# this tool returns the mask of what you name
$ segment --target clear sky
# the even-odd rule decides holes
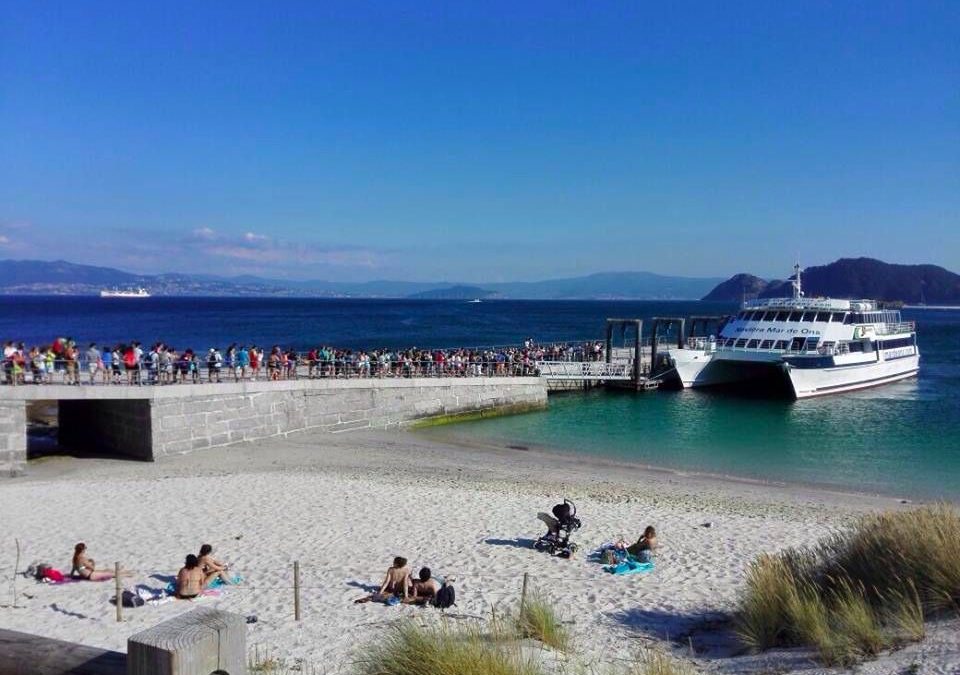
[[[144,272],[181,271],[302,278],[497,281],[569,276],[597,271],[638,270],[693,276],[720,276],[742,271],[783,278],[798,255],[806,266],[860,254],[895,262],[932,262],[960,272],[960,2],[855,2],[401,2],[0,2],[0,258],[66,259]]]

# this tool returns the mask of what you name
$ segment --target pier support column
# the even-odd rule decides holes
[[[0,477],[14,477],[22,475],[25,471],[27,456],[26,411],[26,403],[22,401],[10,400],[12,401],[0,401]]]

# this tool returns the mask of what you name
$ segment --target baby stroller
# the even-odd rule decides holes
[[[558,557],[569,558],[578,548],[576,544],[569,542],[570,534],[581,527],[581,522],[576,516],[576,509],[575,504],[565,498],[563,503],[555,505],[552,509],[553,515],[541,512],[537,514],[537,518],[546,524],[549,531],[534,542],[534,549],[547,552]]]

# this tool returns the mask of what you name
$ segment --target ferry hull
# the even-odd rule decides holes
[[[795,398],[802,399],[837,393],[848,392],[887,384],[915,376],[919,368],[919,355],[888,361],[878,361],[874,363],[833,368],[806,369],[787,366],[785,371]]]

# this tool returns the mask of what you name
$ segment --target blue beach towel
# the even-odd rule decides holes
[[[654,568],[653,562],[639,562],[633,559],[629,558],[628,559],[616,565],[609,565],[602,568],[607,572],[616,575],[625,575],[651,572]]]
[[[207,588],[217,588],[221,587],[225,585],[222,579],[218,576],[213,579]],[[240,583],[244,580],[241,576],[237,575],[231,579],[231,584],[235,585]]]

